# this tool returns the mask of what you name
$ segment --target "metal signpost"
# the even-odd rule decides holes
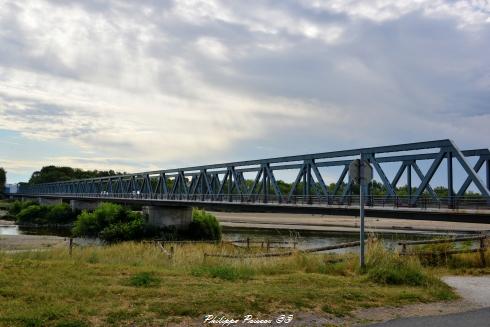
[[[367,195],[367,186],[373,177],[373,170],[368,160],[365,160],[363,155],[361,153],[361,159],[357,159],[353,160],[349,166],[349,178],[351,182],[359,183],[360,187],[360,264],[361,268],[365,268],[365,257],[364,226],[365,228],[364,219],[365,214],[364,210],[365,198]]]

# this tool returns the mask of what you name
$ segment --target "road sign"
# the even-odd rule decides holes
[[[368,160],[366,160],[354,159],[349,166],[349,180],[354,182],[355,183],[360,183],[361,177],[362,175],[364,178],[364,182],[368,183],[372,180],[373,176],[373,169]],[[361,173],[361,169],[363,169],[363,173]]]

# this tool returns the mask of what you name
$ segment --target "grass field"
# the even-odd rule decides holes
[[[204,258],[204,253],[235,253],[242,251],[227,245],[208,245],[200,244],[176,246],[174,256],[170,258],[154,245],[129,242],[111,246],[75,248],[71,257],[65,248],[11,254],[0,253],[0,326],[59,326],[164,325],[169,322],[180,322],[201,317],[206,314],[227,314],[240,317],[244,314],[269,314],[306,312],[343,316],[357,308],[455,299],[455,294],[415,260],[387,255],[380,247],[372,246],[368,260],[368,272],[360,274],[356,258],[351,255],[294,255],[290,257],[253,259]]]

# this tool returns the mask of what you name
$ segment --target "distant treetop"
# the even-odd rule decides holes
[[[30,184],[37,184],[50,182],[63,181],[78,179],[112,176],[115,175],[126,174],[124,173],[116,172],[113,170],[106,171],[94,170],[83,170],[78,168],[64,167],[59,167],[52,165],[43,167],[40,171],[35,171],[32,175],[29,181]]]

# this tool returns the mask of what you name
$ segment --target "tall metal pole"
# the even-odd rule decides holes
[[[364,227],[364,217],[365,213],[364,206],[365,198],[364,200],[365,194],[365,187],[366,183],[364,173],[365,173],[364,166],[364,157],[361,153],[361,157],[359,166],[360,172],[359,170],[360,184],[360,264],[361,268],[365,268],[365,260]]]

